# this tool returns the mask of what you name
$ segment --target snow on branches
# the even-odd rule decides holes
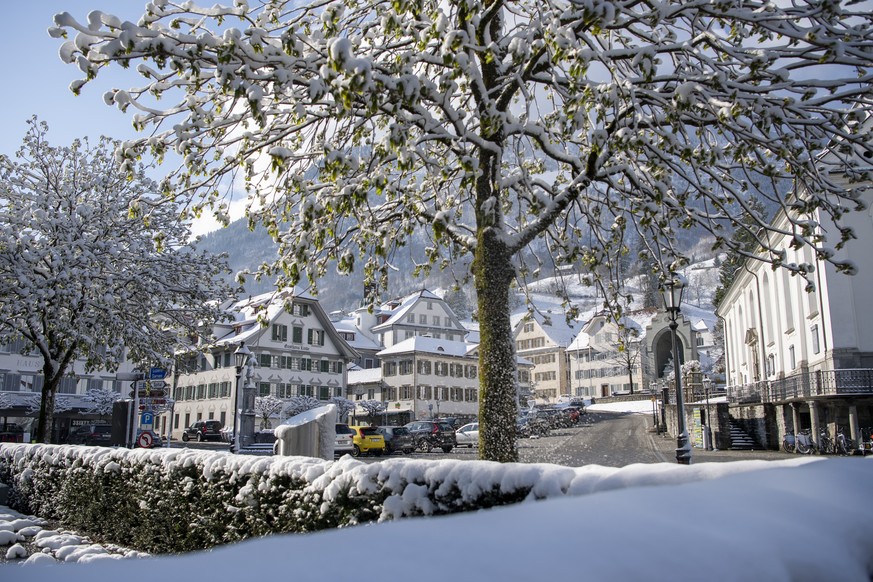
[[[370,0],[302,3],[278,0],[265,3],[200,7],[191,2],[153,4],[137,25],[93,12],[85,25],[66,12],[55,17],[54,37],[73,35],[60,47],[61,58],[85,72],[74,91],[114,62],[135,67],[144,82],[137,88],[109,91],[104,100],[124,111],[135,110],[134,124],[153,133],[119,147],[118,156],[129,163],[144,151],[181,153],[184,162],[165,182],[166,191],[203,208],[216,202],[222,181],[239,172],[251,193],[250,220],[263,223],[281,245],[277,263],[266,268],[284,287],[308,276],[312,285],[333,264],[340,272],[363,271],[367,284],[386,284],[392,252],[417,235],[432,239],[417,271],[446,266],[472,253],[483,353],[481,452],[493,460],[514,460],[513,443],[501,437],[512,432],[514,362],[509,321],[508,288],[526,273],[522,250],[535,243],[552,254],[556,264],[583,264],[616,312],[621,310],[622,288],[610,284],[630,238],[645,241],[639,255],[667,274],[686,264],[680,231],[709,232],[717,248],[732,249],[731,233],[748,213],[750,196],[787,212],[785,224],[758,223],[756,252],[739,251],[808,277],[811,265],[792,262],[770,236],[775,229],[848,273],[854,268],[835,253],[853,234],[839,222],[847,212],[864,208],[873,169],[869,115],[873,107],[873,13],[868,2],[839,1],[609,2],[438,0],[387,3]],[[828,234],[819,225],[836,220]]]

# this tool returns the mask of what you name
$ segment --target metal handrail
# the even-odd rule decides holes
[[[733,404],[783,402],[792,400],[831,396],[856,395],[873,395],[873,369],[866,368],[807,372],[796,374],[781,379],[760,381],[741,385],[727,387],[728,401]]]

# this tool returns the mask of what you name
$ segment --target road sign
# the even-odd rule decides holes
[[[143,430],[151,430],[154,422],[154,415],[151,411],[146,411],[141,413],[140,418],[140,428]]]
[[[158,389],[162,389],[166,387],[166,381],[162,380],[151,380],[147,379],[145,380],[137,380],[135,383],[135,389],[141,390],[149,388],[153,390]]]
[[[152,380],[163,380],[166,375],[166,369],[160,368],[152,367],[149,372],[149,378]]]
[[[151,448],[153,444],[153,437],[151,432],[142,432],[138,437],[137,441],[137,445],[142,448]]]

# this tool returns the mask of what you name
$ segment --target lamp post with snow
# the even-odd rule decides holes
[[[691,464],[691,452],[689,436],[687,431],[681,382],[681,375],[679,357],[679,344],[677,332],[678,325],[677,320],[680,313],[681,302],[685,286],[684,280],[677,274],[671,273],[668,281],[663,284],[662,291],[665,307],[670,319],[669,327],[671,331],[676,397],[678,428],[676,456],[677,464]]]
[[[238,453],[240,450],[240,433],[241,407],[240,400],[241,390],[240,383],[243,371],[246,366],[251,355],[250,351],[242,341],[240,345],[234,353],[234,359],[236,374],[236,378],[234,404],[233,433],[231,448],[231,452]]]

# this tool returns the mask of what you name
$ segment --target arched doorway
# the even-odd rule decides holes
[[[673,355],[672,334],[668,328],[662,331],[655,339],[654,346],[655,378],[661,378],[673,371],[672,366],[669,370],[665,370],[668,365],[672,363]],[[684,354],[685,350],[681,335],[677,334],[677,339],[680,365],[684,363]]]

